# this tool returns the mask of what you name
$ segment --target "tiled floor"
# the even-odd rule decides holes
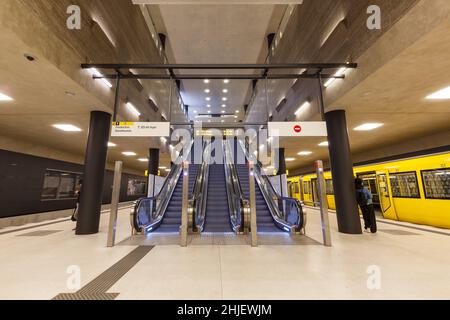
[[[334,214],[330,214],[333,248],[327,248],[317,244],[322,240],[318,212],[309,208],[307,235],[309,240],[299,245],[282,245],[262,238],[259,248],[252,248],[241,241],[235,245],[225,239],[206,245],[193,238],[194,245],[184,248],[178,247],[176,236],[159,245],[152,250],[109,289],[107,293],[119,293],[118,299],[398,299],[450,299],[450,254],[450,237],[421,230],[387,224],[379,224],[380,231],[377,235],[367,234],[355,236],[338,234]],[[106,230],[108,215],[103,215],[101,221],[101,231],[98,235],[75,237],[72,222],[64,222],[0,235],[0,299],[51,299],[61,293],[72,293],[78,291],[67,287],[73,279],[67,272],[69,266],[79,266],[81,273],[81,287],[86,285],[141,245],[150,245],[130,239],[129,209],[122,209],[119,220],[117,239],[121,244],[111,249],[106,248]],[[380,283],[380,290],[369,290],[367,283]],[[369,276],[368,270],[379,271],[379,277]],[[35,236],[26,236],[32,232]]]

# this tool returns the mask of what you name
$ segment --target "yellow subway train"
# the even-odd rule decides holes
[[[358,166],[354,168],[355,177],[362,178],[366,187],[373,193],[374,205],[386,219],[450,229],[450,152],[435,154],[367,165]],[[302,201],[307,205],[318,206],[317,185],[317,177],[314,173],[308,175],[288,177],[288,183],[290,196]],[[331,172],[325,172],[326,185],[328,205],[330,209],[335,209],[334,193]]]

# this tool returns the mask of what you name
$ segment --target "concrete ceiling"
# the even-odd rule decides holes
[[[410,141],[438,133],[450,130],[450,100],[426,100],[427,96],[450,85],[450,27],[450,19],[415,43],[356,86],[349,92],[335,102],[330,109],[345,109],[347,113],[348,127],[352,150],[355,154],[373,149],[387,146],[404,141]],[[328,160],[328,149],[317,145],[325,139],[307,138],[301,140],[288,138],[281,141],[281,145],[287,148],[287,156],[297,158],[288,164],[289,169],[310,166],[313,170],[313,161],[319,159]],[[364,132],[357,132],[352,129],[364,123],[384,123],[383,127],[374,131]],[[296,154],[301,151],[313,151],[312,155],[305,157],[301,157]],[[338,80],[334,85],[326,90],[338,90],[340,84]],[[310,108],[316,108],[315,102]]]
[[[23,56],[31,50],[14,34],[6,30],[0,30],[0,43],[2,43],[2,53],[0,57],[0,92],[14,98],[12,102],[0,102],[0,135],[37,145],[44,145],[48,148],[69,154],[82,157],[85,151],[89,126],[89,115],[91,111],[96,110],[111,112],[110,108],[105,107],[102,103],[45,59],[38,57],[36,61],[30,62]],[[118,145],[114,148],[110,148],[108,155],[108,162],[112,163],[118,160],[122,160],[126,169],[143,174],[148,164],[137,161],[138,158],[147,158],[149,147],[155,147],[163,149],[160,139],[132,138],[113,138],[111,141]],[[68,133],[57,130],[52,124],[73,124],[83,130],[79,133]],[[161,156],[161,165],[170,166],[170,161],[168,153]],[[139,155],[130,159],[120,154],[125,151],[134,151]],[[104,90],[111,90],[99,82],[92,83],[99,86]]]
[[[197,63],[201,64],[210,63],[259,63],[264,62],[267,54],[267,34],[277,31],[286,7],[282,5],[168,5],[154,6],[150,5],[148,9],[156,25],[158,32],[167,34],[168,39],[167,48],[169,60],[174,63]],[[238,81],[234,80],[226,84],[221,80],[213,80],[207,85],[201,80],[188,80],[183,82],[182,96],[185,104],[189,105],[191,120],[200,114],[225,114],[239,116],[225,119],[211,119],[212,123],[223,120],[227,122],[236,122],[243,119],[243,107],[247,102],[246,100],[251,81]],[[190,73],[207,75],[221,73],[216,71],[197,71],[193,70]],[[207,88],[210,92],[206,93]],[[224,93],[225,88],[228,92]],[[210,101],[205,100],[209,97]]]

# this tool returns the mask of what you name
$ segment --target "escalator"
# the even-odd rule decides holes
[[[182,174],[179,178],[167,208],[162,222],[156,231],[156,232],[167,233],[179,232],[179,229],[181,225],[182,201],[183,183],[183,177]],[[193,197],[192,196],[200,165],[190,165],[189,170],[189,198]]]
[[[227,189],[225,176],[224,165],[217,164],[209,165],[209,172],[208,193],[206,211],[206,217],[204,229],[203,231],[209,233],[222,233],[233,232],[230,221],[230,215],[227,197]]]
[[[183,169],[181,164],[185,159],[190,158],[193,163],[192,142],[189,149],[191,151],[184,157],[180,157],[177,162],[178,164],[173,165],[169,174],[166,178],[164,183],[159,193],[155,197],[142,198],[136,201],[134,208],[131,215],[131,223],[134,230],[139,233],[161,232],[162,233],[178,233],[181,225],[183,188]],[[196,212],[193,208],[202,207],[202,199],[196,199],[195,193],[199,193],[198,189],[202,190],[205,172],[204,168],[204,164],[200,165],[191,164],[189,170],[189,185],[188,196],[189,202],[188,211]]]
[[[268,206],[258,184],[255,187],[256,208],[257,220],[257,224],[258,232],[265,232],[270,233],[277,232],[281,232],[285,230],[283,230],[277,227],[272,216]],[[236,165],[236,171],[239,178],[240,183],[243,194],[246,199],[249,199],[249,170],[247,165]]]

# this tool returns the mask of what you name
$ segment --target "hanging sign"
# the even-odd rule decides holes
[[[268,126],[269,136],[274,137],[325,137],[328,135],[327,132],[326,122],[269,122]]]
[[[166,137],[170,136],[170,122],[114,122],[112,126],[112,137]]]

